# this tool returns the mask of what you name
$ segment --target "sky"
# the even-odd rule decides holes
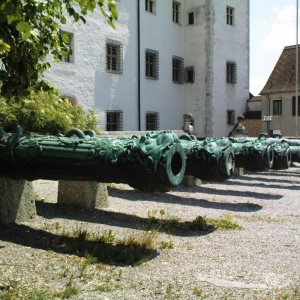
[[[296,10],[297,0],[250,0],[250,91],[254,96],[259,94],[267,81],[271,73],[285,46],[296,45]],[[300,12],[299,14],[299,25],[300,23]],[[300,38],[298,37],[298,43],[300,43]]]

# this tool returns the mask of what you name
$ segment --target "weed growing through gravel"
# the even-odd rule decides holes
[[[199,216],[193,221],[191,223],[189,227],[191,230],[198,231],[206,231],[218,229],[223,230],[239,230],[243,229],[243,227],[233,221],[232,216],[228,215],[229,214],[224,214],[220,219],[208,218],[200,216]]]
[[[170,241],[166,242],[162,241],[161,244],[161,248],[164,249],[174,249],[174,244]]]
[[[50,292],[42,289],[31,288],[27,286],[23,286],[19,285],[19,286],[12,284],[12,285],[5,287],[3,287],[3,290],[0,299],[3,300],[50,300],[54,299],[54,295]]]
[[[209,296],[203,292],[202,289],[199,289],[195,287],[194,289],[193,287],[193,294],[199,297],[199,299],[205,299]]]
[[[86,264],[102,262],[107,263],[123,263],[135,266],[142,264],[155,254],[155,250],[153,247],[154,240],[156,236],[156,232],[150,231],[143,232],[140,237],[129,237],[124,240],[116,240],[116,237],[111,230],[106,231],[100,235],[91,234],[81,226],[81,227],[75,229],[72,234],[62,237],[62,243],[66,244],[66,252],[71,253],[76,253],[79,255],[86,257],[86,262],[82,267],[81,273],[83,274],[86,267]]]
[[[74,275],[72,274],[70,277],[70,278],[66,285],[65,289],[61,292],[55,294],[56,297],[60,297],[62,299],[67,299],[74,295],[78,294],[79,292],[79,290],[75,287],[74,287],[72,283]]]
[[[298,284],[293,290],[288,292],[286,291],[280,291],[278,295],[276,296],[275,300],[299,300],[300,298],[300,287]],[[265,300],[270,300],[268,299],[262,299]]]
[[[154,228],[155,230],[160,231],[166,230],[180,221],[180,218],[173,217],[169,216],[166,216],[166,214],[164,210],[158,210],[154,209],[150,211],[148,211],[148,225]]]
[[[283,222],[283,219],[278,218],[269,216],[263,216],[255,214],[250,215],[252,216],[246,216],[236,215],[237,218],[244,219],[249,222],[261,222],[274,223]]]
[[[177,299],[175,300],[179,299],[178,300],[182,299],[182,295],[181,294],[177,294],[177,292],[180,292],[180,287],[178,286],[174,286],[173,284],[169,283],[166,288],[166,290],[165,294],[164,299],[170,299],[174,300]]]

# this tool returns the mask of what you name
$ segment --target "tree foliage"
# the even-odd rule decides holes
[[[0,94],[8,99],[14,96],[19,97],[29,95],[29,91],[32,89],[36,91],[42,90],[46,91],[52,88],[42,78],[44,71],[50,68],[50,64],[46,61],[46,57],[51,53],[56,59],[69,53],[68,41],[68,35],[60,34],[61,30],[61,25],[66,23],[68,17],[74,22],[82,21],[86,22],[84,16],[93,11],[98,7],[109,24],[114,27],[113,21],[118,19],[115,0],[2,0],[0,3],[0,80],[2,83]]]
[[[82,129],[80,130],[91,129],[97,131],[98,118],[94,110],[85,111],[81,105],[75,105],[74,107],[68,99],[62,99],[58,97],[58,91],[54,90],[50,93],[42,91],[35,93],[31,93],[29,97],[24,97],[18,101],[13,97],[10,101],[0,96],[0,126],[2,127],[10,123],[15,122],[19,124],[25,132],[34,132],[52,134],[62,133],[64,134],[69,130],[75,128]]]

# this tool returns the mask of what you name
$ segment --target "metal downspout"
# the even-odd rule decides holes
[[[268,95],[268,106],[267,108],[268,112],[268,116],[271,116],[271,105],[270,94],[266,94]],[[270,135],[270,121],[267,121],[267,134]]]
[[[140,68],[140,0],[137,0],[137,28],[138,50],[138,59],[138,82],[138,130],[141,131],[141,87]]]

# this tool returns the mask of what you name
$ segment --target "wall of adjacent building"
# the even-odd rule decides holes
[[[295,92],[288,92],[286,93],[277,93],[266,95],[262,95],[262,116],[272,116],[272,121],[270,122],[269,129],[272,130],[280,130],[283,136],[295,137],[296,117],[292,115],[292,97],[295,96]],[[282,115],[274,115],[273,110],[273,100],[282,100]],[[267,132],[267,122],[263,122],[262,129],[263,127],[263,132]],[[298,137],[300,134],[300,120],[298,116]],[[269,98],[270,100],[270,110],[269,107]]]

